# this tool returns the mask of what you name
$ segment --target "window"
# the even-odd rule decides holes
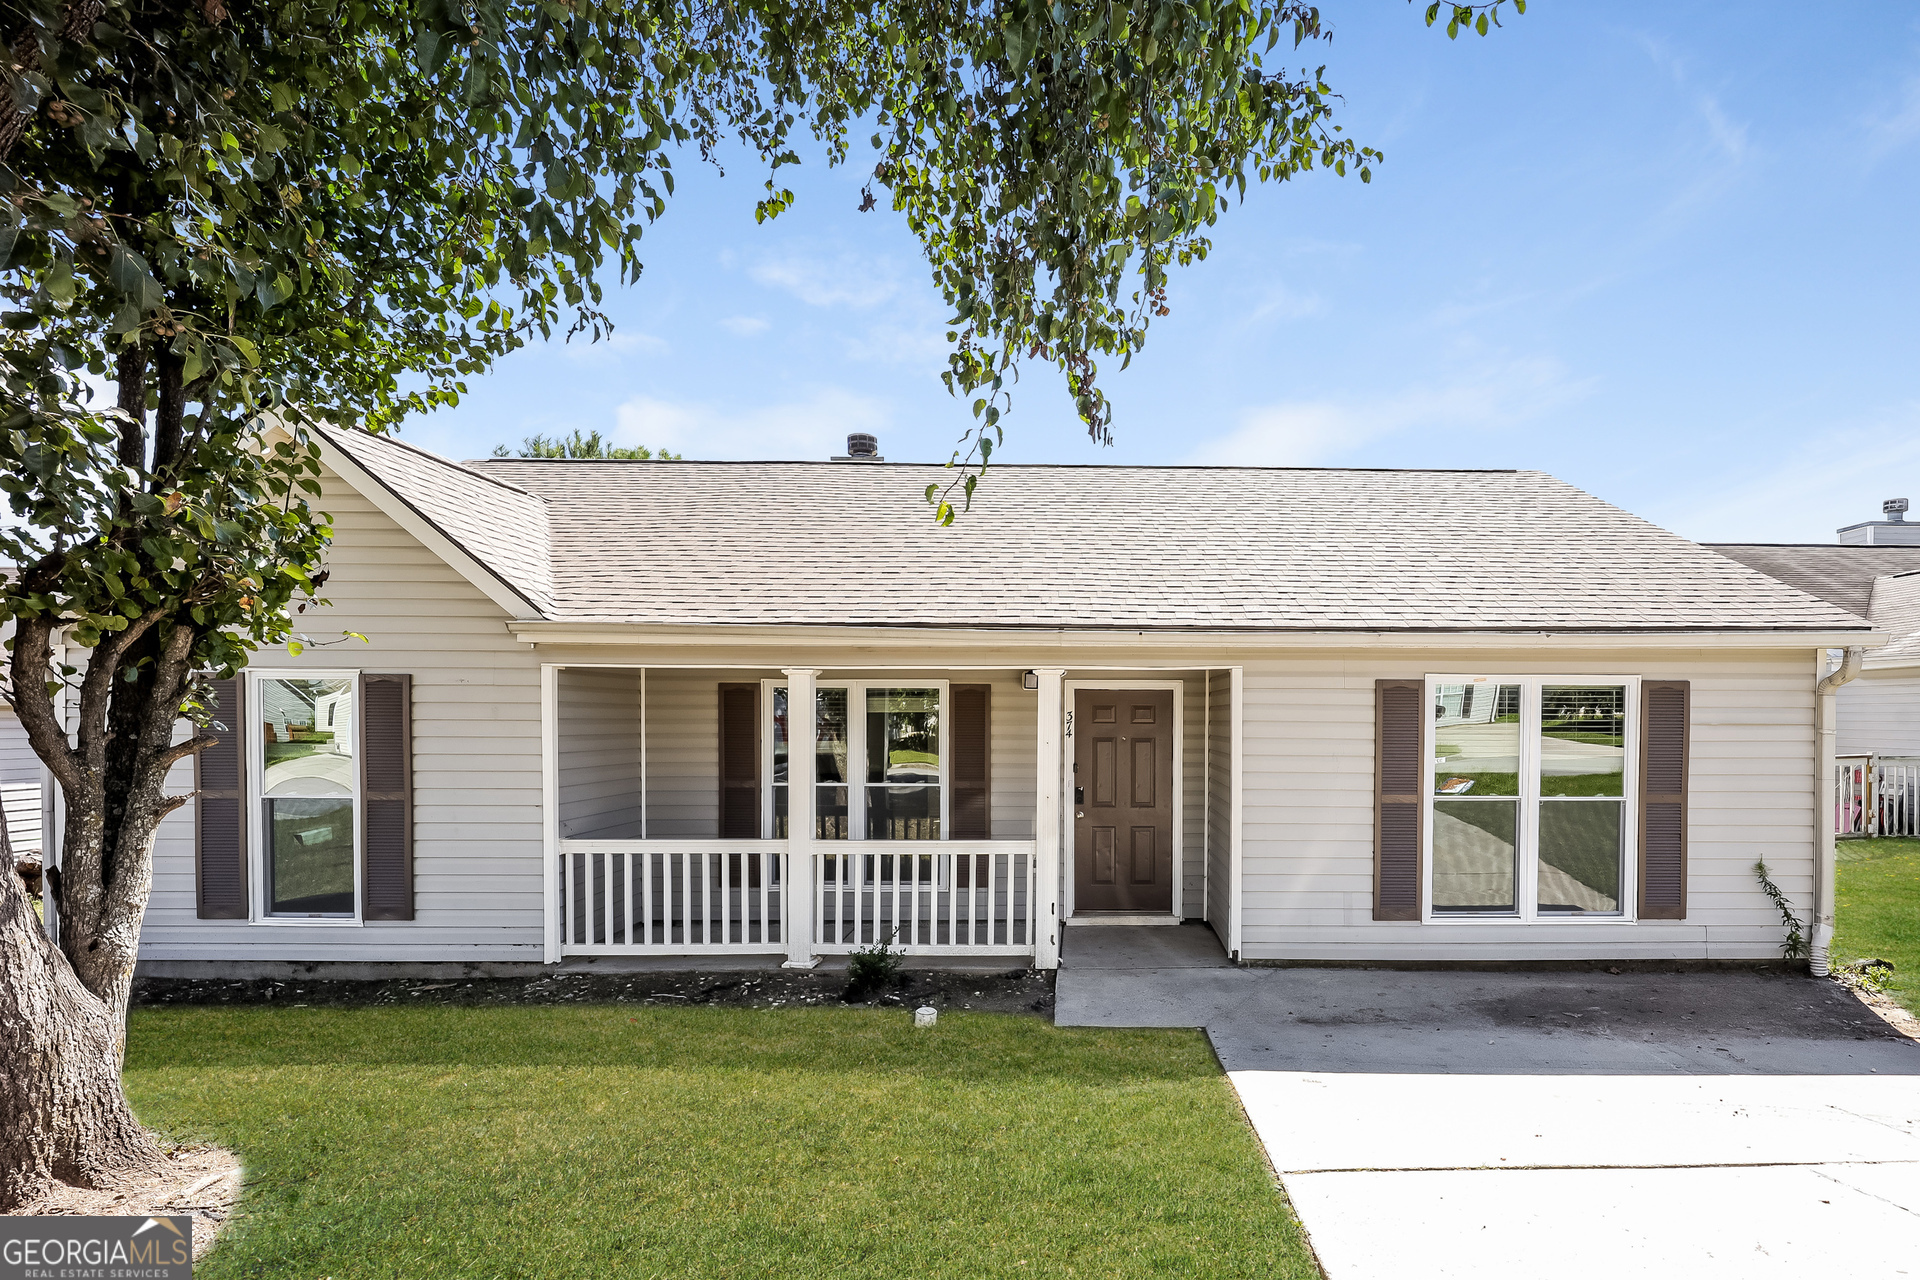
[[[945,682],[906,685],[850,682],[817,685],[814,738],[816,764],[815,839],[941,840],[946,804],[943,706]],[[769,805],[773,838],[785,838],[788,830],[789,697],[785,685],[774,685],[768,702],[771,708]]]
[[[1432,917],[1501,916],[1525,919],[1584,917],[1622,918],[1629,911],[1628,882],[1631,718],[1638,692],[1636,681],[1623,678],[1511,678],[1483,677],[1431,677],[1430,800],[1430,909]]]
[[[355,734],[357,680],[351,674],[316,678],[255,677],[254,720],[258,728],[255,786],[265,916],[299,919],[354,919],[357,914],[357,809],[359,786]]]

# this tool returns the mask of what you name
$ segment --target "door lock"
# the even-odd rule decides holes
[[[1084,787],[1074,787],[1074,804],[1080,805],[1085,803],[1084,792]]]

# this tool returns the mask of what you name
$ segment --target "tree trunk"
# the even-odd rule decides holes
[[[163,1158],[158,1146],[133,1115],[120,1084],[122,1020],[118,1012],[86,989],[43,931],[19,879],[11,870],[0,878],[0,1211],[12,1210],[56,1181],[87,1187],[108,1186],[115,1177],[155,1165]]]

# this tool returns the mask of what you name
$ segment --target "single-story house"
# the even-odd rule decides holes
[[[938,466],[871,462],[450,461],[393,439],[325,431],[322,506],[335,520],[326,608],[303,614],[304,650],[266,652],[222,691],[227,738],[178,778],[199,797],[165,824],[141,949],[149,973],[332,962],[549,966],[625,957],[775,957],[798,966],[889,938],[915,957],[1001,957],[1053,967],[1065,926],[1205,921],[1240,962],[1778,958],[1782,931],[1752,869],[1763,858],[1792,902],[1811,912],[1831,858],[1817,689],[1829,648],[1875,644],[1868,620],[1533,471],[994,465],[968,515],[938,529],[921,495],[954,474]]]

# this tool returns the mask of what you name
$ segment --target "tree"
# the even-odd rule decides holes
[[[678,461],[682,456],[665,450],[655,450],[643,445],[628,447],[618,446],[604,441],[599,431],[583,433],[577,428],[569,436],[549,438],[543,435],[525,437],[517,454],[510,452],[505,445],[494,446],[493,457],[510,457],[552,459],[647,460]]]
[[[1324,37],[1319,11],[1295,0],[1118,0],[1076,5],[1010,0],[0,0],[0,33],[10,54],[0,88],[0,480],[15,520],[0,528],[1,616],[15,627],[6,695],[60,788],[68,818],[49,896],[61,922],[57,949],[37,927],[15,876],[0,877],[0,1206],[19,1202],[54,1178],[96,1186],[157,1158],[118,1086],[124,1022],[158,823],[183,800],[164,791],[168,773],[228,731],[209,685],[291,635],[292,616],[319,598],[329,519],[312,506],[319,460],[304,428],[317,421],[388,431],[409,414],[458,402],[469,379],[535,335],[603,335],[603,285],[639,279],[642,234],[673,194],[675,157],[741,142],[769,170],[756,213],[774,217],[794,199],[777,181],[808,137],[835,164],[867,133],[878,157],[864,207],[879,189],[924,242],[935,280],[954,307],[949,386],[975,401],[974,463],[988,461],[1011,377],[1028,358],[1061,366],[1094,435],[1110,430],[1094,360],[1130,357],[1166,303],[1166,268],[1205,255],[1205,231],[1248,183],[1283,180],[1319,165],[1366,178],[1378,154],[1340,135],[1321,74],[1269,70],[1262,57]]]

